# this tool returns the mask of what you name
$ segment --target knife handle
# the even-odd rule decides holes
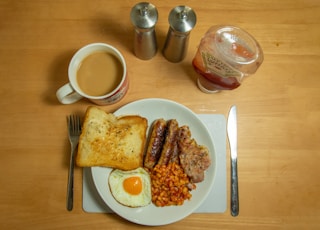
[[[238,184],[237,165],[237,158],[231,160],[231,215],[233,216],[237,216],[239,213],[239,205],[238,188]]]

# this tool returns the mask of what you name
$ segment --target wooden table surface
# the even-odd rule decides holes
[[[231,105],[238,105],[239,155],[238,161],[240,200],[240,213],[237,218],[230,215],[229,195],[230,190],[228,185],[228,206],[225,213],[215,214],[193,214],[178,222],[157,229],[320,229],[320,166],[320,80],[318,68],[320,64],[320,2],[316,0],[249,0],[237,1],[231,0],[199,1],[153,0],[160,14],[156,29],[159,47],[157,55],[151,60],[143,61],[135,57],[132,51],[133,41],[133,29],[129,16],[131,8],[138,2],[131,0],[93,0],[89,1],[35,0],[22,1],[14,0],[0,0],[0,151],[1,156],[0,179],[0,229],[139,229],[144,227],[129,222],[113,214],[93,214],[84,212],[82,208],[82,168],[75,168],[75,200],[73,212],[66,211],[66,191],[70,145],[67,137],[66,116],[72,113],[83,114],[91,103],[83,100],[71,105],[60,105],[55,95],[56,90],[67,82],[67,70],[70,59],[76,50],[89,43],[100,42],[108,43],[118,48],[123,54],[127,62],[131,88],[123,100],[111,106],[99,106],[109,113],[128,103],[139,99],[155,97],[173,100],[188,107],[197,113],[222,114],[226,116]],[[213,94],[202,93],[196,86],[196,75],[191,64],[201,38],[208,28],[217,24],[230,24],[242,27],[256,38],[264,50],[265,60],[255,75],[246,79],[239,89]],[[168,13],[174,6],[185,4],[193,8],[197,15],[197,24],[190,36],[189,49],[186,57],[181,63],[170,63],[163,57],[161,52],[168,28]],[[227,181],[229,185],[229,153],[227,159]]]

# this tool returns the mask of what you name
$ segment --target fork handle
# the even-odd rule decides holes
[[[69,172],[68,177],[67,194],[67,210],[70,211],[73,209],[73,191],[74,185],[73,187],[74,181],[74,155],[76,147],[72,147],[72,150],[70,158]]]

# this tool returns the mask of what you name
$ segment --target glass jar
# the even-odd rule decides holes
[[[257,41],[248,33],[242,29],[232,26],[214,26],[209,29],[201,40],[198,50],[192,62],[194,69],[199,75],[197,82],[199,89],[206,93],[213,93],[218,92],[221,90],[231,90],[239,87],[244,77],[248,76],[255,73],[263,61],[263,52]]]

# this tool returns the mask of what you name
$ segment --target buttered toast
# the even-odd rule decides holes
[[[108,113],[96,107],[91,106],[87,109],[78,146],[78,153],[76,157],[76,164],[81,167],[103,166],[115,168],[123,170],[131,170],[143,166],[143,157],[146,140],[146,134],[148,123],[146,118],[136,115],[121,116],[117,117],[113,113]]]

